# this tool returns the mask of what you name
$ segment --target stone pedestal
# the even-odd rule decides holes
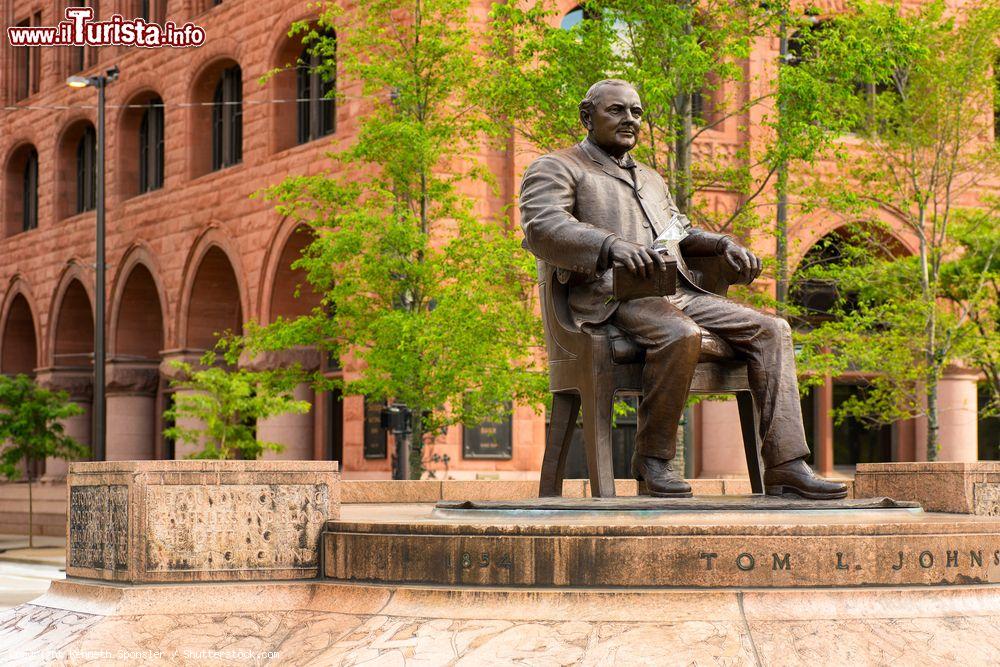
[[[36,382],[44,388],[55,391],[64,391],[69,394],[70,400],[82,408],[83,413],[63,420],[63,426],[66,434],[89,448],[92,440],[92,419],[91,414],[93,390],[93,373],[91,367],[51,367],[39,369],[36,375]],[[64,478],[68,471],[68,463],[61,459],[47,458],[45,466],[45,478]]]
[[[159,362],[112,359],[107,364],[106,384],[108,417],[107,422],[107,460],[146,460],[155,458],[156,428],[156,397],[159,384]]]
[[[979,462],[969,463],[947,462],[924,462],[920,463],[896,463],[858,464],[855,478],[855,493],[857,497],[876,495],[889,495],[896,499],[918,501],[927,511],[1000,516],[1000,462]]]
[[[338,518],[340,508],[338,463],[330,462],[193,461],[122,461],[72,464],[70,468],[67,559],[66,572],[70,576],[126,582],[265,580],[311,578],[319,573],[319,536],[326,520]]]

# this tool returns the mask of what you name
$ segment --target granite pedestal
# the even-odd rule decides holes
[[[98,568],[68,567],[70,579],[53,583],[47,595],[0,615],[0,664],[61,664],[334,665],[345,664],[679,664],[787,665],[846,664],[988,664],[1000,653],[1000,521],[994,516],[926,511],[904,496],[807,503],[781,498],[727,496],[666,500],[655,498],[495,500],[339,504],[335,467],[324,470],[291,462],[236,462],[214,469],[192,462],[159,462],[147,464],[95,464],[75,469],[70,488],[104,500],[71,504],[69,561],[85,553],[105,564]],[[239,545],[265,538],[242,527],[259,514],[263,526],[274,526],[271,561]],[[205,565],[221,549],[240,565],[230,568]],[[110,516],[111,550],[93,547],[107,542],[99,517]],[[303,567],[285,568],[287,554],[299,554]],[[200,567],[178,567],[182,556]],[[328,496],[315,495],[325,482]]]

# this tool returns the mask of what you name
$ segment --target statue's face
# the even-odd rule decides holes
[[[631,86],[609,84],[600,88],[597,101],[588,117],[584,113],[583,122],[589,133],[590,139],[609,154],[619,157],[636,146],[640,128],[640,121],[643,111],[638,94]]]

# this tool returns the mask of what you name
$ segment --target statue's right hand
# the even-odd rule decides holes
[[[615,239],[608,250],[609,258],[612,262],[620,262],[632,273],[643,277],[652,276],[654,270],[666,270],[667,262],[661,253],[641,245],[620,239]]]

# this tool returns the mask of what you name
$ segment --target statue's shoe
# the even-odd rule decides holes
[[[847,488],[845,484],[824,479],[816,474],[803,459],[798,458],[767,469],[764,473],[764,483],[766,495],[777,496],[785,494],[793,494],[807,499],[820,500],[845,498],[847,494]]]
[[[632,458],[632,475],[639,482],[645,481],[650,495],[657,497],[692,497],[691,487],[678,472],[673,469],[669,460],[636,454]]]

